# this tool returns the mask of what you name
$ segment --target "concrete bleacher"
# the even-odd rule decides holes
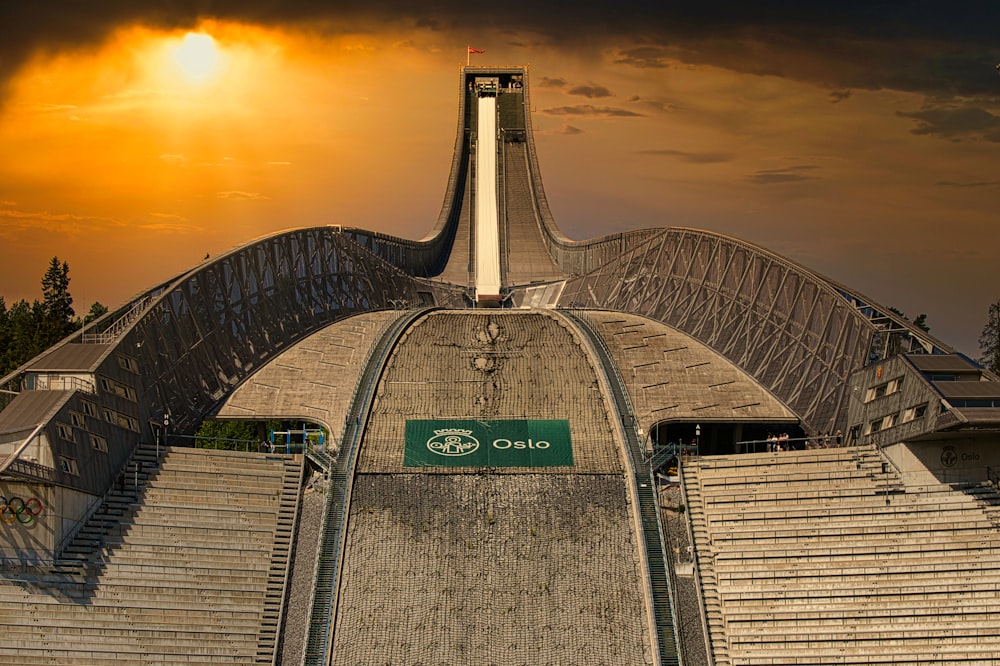
[[[620,450],[587,353],[563,320],[542,311],[429,313],[406,333],[388,362],[360,452],[352,492],[332,644],[332,664],[402,663],[445,664],[653,664],[641,566]],[[430,417],[476,419],[569,419],[575,465],[543,468],[403,467],[405,419]]]
[[[683,477],[715,664],[859,664],[996,663],[1000,658],[1000,544],[996,529],[977,498],[944,485],[904,486],[875,449],[854,447],[691,459],[684,464]]]
[[[53,569],[26,568],[6,571],[0,582],[0,663],[34,664],[273,663],[301,479],[301,458],[170,447],[155,468],[146,465],[137,488],[126,487],[118,493],[119,499],[132,493],[132,500],[112,524],[106,511],[91,518],[102,525],[85,527],[76,538],[85,545],[70,549],[72,556]]]

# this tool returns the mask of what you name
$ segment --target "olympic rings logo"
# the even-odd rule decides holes
[[[15,521],[21,524],[26,525],[33,523],[38,516],[42,513],[43,507],[41,500],[34,497],[24,500],[19,497],[12,497],[8,500],[5,496],[0,496],[0,521],[6,524],[13,524]]]

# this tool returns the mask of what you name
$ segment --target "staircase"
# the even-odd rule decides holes
[[[158,464],[154,444],[140,443],[118,479],[108,491],[101,505],[91,516],[70,542],[63,549],[51,572],[57,574],[84,574],[86,565],[104,544],[109,532],[119,527],[123,519],[131,508],[139,499],[140,495],[148,480],[149,474]]]
[[[257,663],[271,663],[275,658],[280,638],[284,605],[289,578],[291,560],[301,497],[301,488],[303,476],[302,458],[283,456],[284,468],[282,478],[280,499],[268,574],[261,628],[258,638]]]
[[[302,457],[179,448],[168,448],[156,468],[143,450],[137,455],[143,470],[137,476],[134,466],[67,548],[54,570],[12,572],[0,579],[0,663],[36,664],[47,663],[127,664],[168,663],[274,663],[302,471]]]

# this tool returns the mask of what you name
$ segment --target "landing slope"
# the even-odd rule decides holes
[[[651,663],[640,566],[619,450],[594,371],[573,332],[552,315],[536,312],[435,312],[411,329],[389,362],[360,453],[352,500],[332,651],[333,664],[377,663],[634,664]],[[408,465],[407,422],[429,417],[476,422],[566,420],[572,444],[572,464],[521,466]]]

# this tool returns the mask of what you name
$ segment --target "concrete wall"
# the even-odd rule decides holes
[[[35,498],[41,502],[41,510],[28,523],[26,515],[21,515],[22,522],[10,511],[4,511],[0,523],[0,559],[6,562],[27,564],[51,561],[62,542],[98,499],[98,497],[63,487],[13,482],[0,482],[0,493],[5,499],[5,505],[9,505],[13,498],[19,498],[25,502]],[[35,509],[33,501],[30,508]]]
[[[993,480],[1000,474],[1000,436],[992,438],[955,438],[896,444],[884,448],[885,453],[901,472],[907,484],[981,482],[987,480],[987,467],[991,471]]]

